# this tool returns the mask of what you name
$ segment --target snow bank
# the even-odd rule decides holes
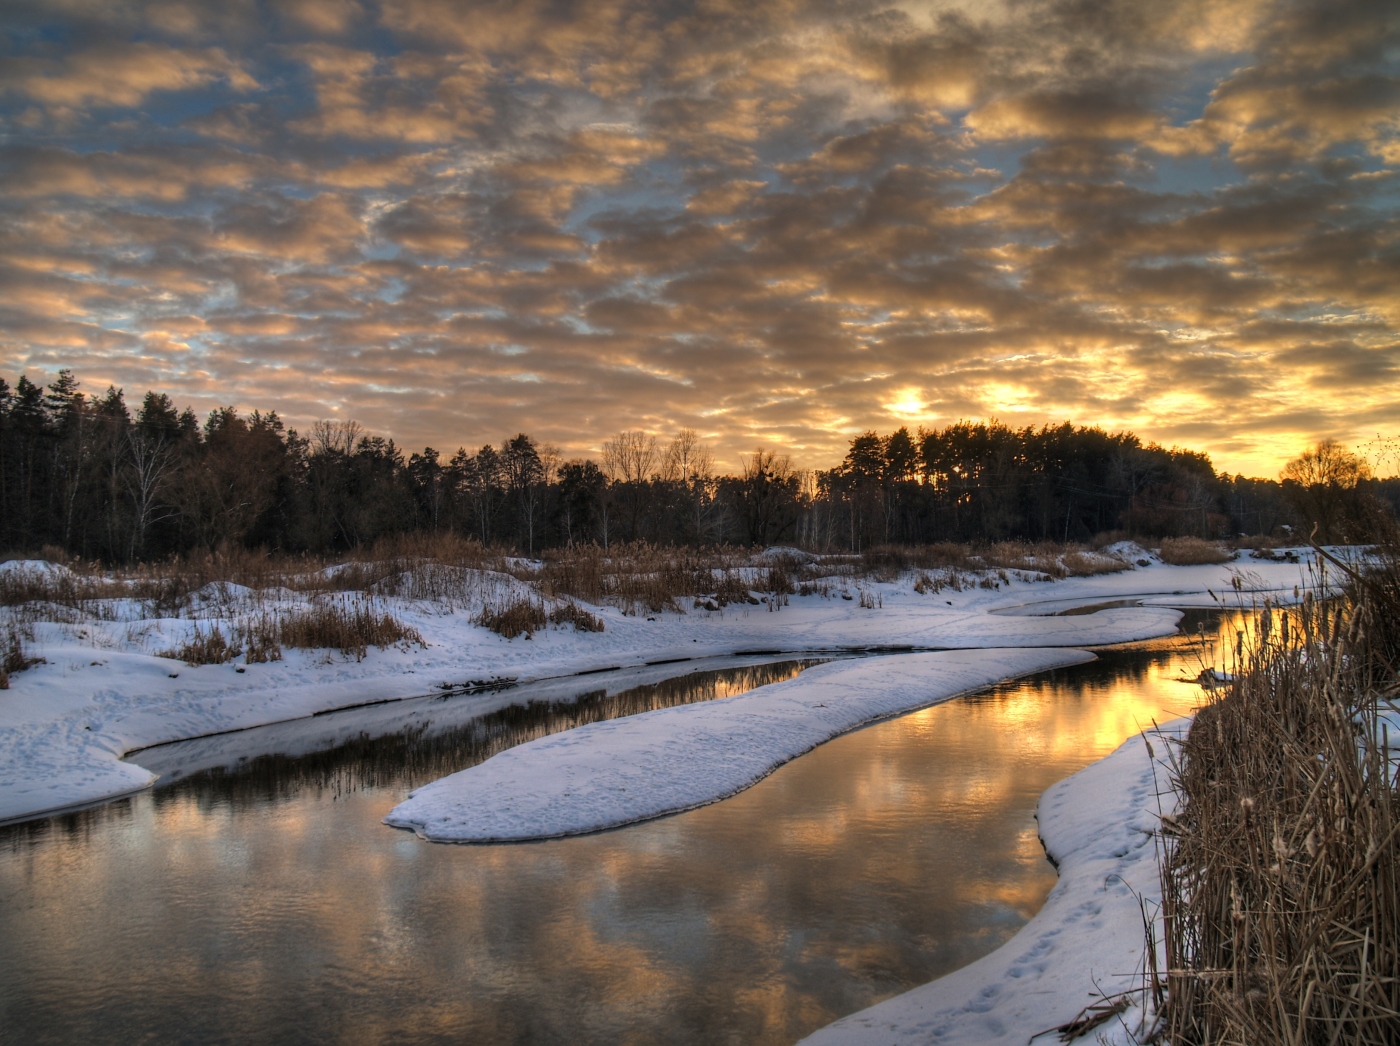
[[[1155,564],[1115,574],[1045,583],[1011,579],[993,588],[918,594],[909,579],[862,584],[880,603],[874,610],[840,599],[796,595],[779,612],[732,606],[714,614],[694,608],[684,615],[626,616],[614,607],[589,608],[607,623],[603,634],[550,629],[511,642],[474,624],[471,615],[409,591],[383,599],[396,616],[423,635],[428,645],[371,650],[362,661],[323,651],[286,650],[283,662],[193,667],[158,655],[188,638],[189,617],[150,618],[151,606],[128,599],[107,601],[101,621],[36,622],[25,652],[48,662],[12,676],[10,691],[0,691],[0,822],[120,795],[151,783],[155,775],[121,761],[125,752],[157,744],[299,718],[340,708],[436,693],[442,684],[495,676],[515,676],[523,683],[603,668],[761,652],[775,656],[830,651],[1085,647],[1148,639],[1173,633],[1180,614],[1164,607],[1122,605],[1132,601],[1210,605],[1207,589],[1234,597],[1231,568],[1215,565],[1176,567]],[[1288,599],[1307,565],[1263,562],[1249,565],[1247,591]],[[230,626],[236,606],[215,601],[201,612],[202,625]],[[1039,616],[1054,608],[1086,603],[1118,603],[1097,613],[1068,617]],[[481,595],[522,584],[506,575],[482,574]],[[12,560],[5,570],[27,570],[35,564]]]
[[[434,841],[469,842],[516,841],[557,837],[611,828],[707,804],[747,788],[784,763],[827,740],[871,720],[916,709],[1018,675],[1092,660],[1094,655],[1078,650],[986,650],[945,652],[830,663],[807,670],[800,677],[723,700],[669,708],[577,728],[504,751],[481,764],[417,789],[384,820]]]
[[[1035,1035],[1071,1021],[1085,1007],[1113,994],[1142,986],[1144,935],[1138,895],[1151,911],[1160,904],[1156,836],[1159,823],[1158,782],[1165,788],[1165,740],[1152,737],[1155,762],[1141,736],[1128,740],[1113,754],[1050,788],[1041,798],[1038,814],[1042,841],[1059,868],[1059,880],[1040,912],[999,950],[938,980],[832,1023],[802,1041],[809,1046],[883,1046],[936,1043],[940,1046],[1024,1046]],[[1084,1037],[1085,1042],[1134,1043],[1144,1012],[1136,1005]],[[1189,720],[1180,720],[1163,728],[1164,734],[1180,736]],[[1174,811],[1174,795],[1163,795],[1161,813]],[[1052,1035],[1036,1042],[1059,1041]]]
[[[75,576],[68,567],[45,560],[12,559],[0,563],[0,576],[19,575],[56,580],[73,578]]]

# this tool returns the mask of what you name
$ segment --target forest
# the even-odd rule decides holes
[[[523,432],[476,450],[461,448],[447,458],[431,447],[411,453],[351,422],[316,422],[305,435],[285,426],[275,411],[216,409],[202,419],[161,392],[147,392],[133,411],[120,388],[89,397],[71,371],[63,369],[48,386],[0,378],[0,550],[19,555],[59,549],[66,555],[113,563],[151,560],[230,545],[286,553],[333,554],[411,532],[445,531],[532,556],[552,548],[641,541],[659,545],[794,544],[816,551],[861,551],[880,544],[1022,541],[1089,542],[1106,536],[1235,538],[1252,535],[1302,539],[1314,530],[1323,542],[1365,540],[1379,518],[1393,515],[1400,500],[1400,479],[1374,480],[1364,460],[1329,440],[1300,455],[1277,481],[1218,474],[1203,453],[1145,443],[1132,434],[1066,424],[1016,429],[994,421],[854,437],[844,460],[827,470],[798,471],[786,456],[759,447],[731,474],[717,473],[712,454],[693,431],[683,429],[666,442],[640,430],[620,433],[603,443],[601,460],[569,459]]]

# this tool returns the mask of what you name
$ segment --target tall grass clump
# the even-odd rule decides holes
[[[47,663],[43,657],[31,657],[26,654],[24,647],[24,638],[18,625],[11,622],[0,637],[0,690],[9,689],[11,675],[39,664]]]
[[[645,542],[632,542],[604,549],[594,544],[546,552],[542,572],[530,580],[545,597],[568,596],[598,605],[614,605],[625,613],[682,611],[678,599],[715,592],[716,578],[749,562],[751,556],[745,551],[721,546],[697,549],[655,546]]]
[[[275,645],[288,648],[335,649],[347,656],[363,659],[369,646],[386,647],[402,641],[425,645],[421,634],[370,599],[357,596],[352,598],[322,597],[309,606],[276,616]],[[263,647],[270,652],[273,643]]]
[[[576,631],[599,633],[605,631],[605,624],[601,618],[592,614],[576,603],[565,600],[551,609],[548,616],[550,623],[559,625],[572,624]]]
[[[1163,903],[1167,995],[1162,1036],[1174,1046],[1242,1044],[1378,1044],[1400,1042],[1400,791],[1392,734],[1400,647],[1400,570],[1393,541],[1375,568],[1364,573],[1344,563],[1335,566],[1351,576],[1347,594],[1330,600],[1307,595],[1300,609],[1286,612],[1266,604],[1258,613],[1252,640],[1239,639],[1235,681],[1198,712],[1184,744],[1172,781],[1181,799],[1176,816],[1164,818]],[[1322,577],[1314,593],[1327,591]]]
[[[542,603],[530,598],[517,598],[499,607],[486,605],[475,618],[474,622],[510,640],[522,634],[530,639],[536,630],[545,627],[547,616]]]
[[[216,622],[206,630],[196,622],[190,639],[179,647],[166,652],[162,656],[183,661],[192,666],[227,663],[242,653],[241,648],[227,638]]]
[[[1163,538],[1158,554],[1163,562],[1172,565],[1192,565],[1224,563],[1232,559],[1235,554],[1215,543],[1194,537]]]

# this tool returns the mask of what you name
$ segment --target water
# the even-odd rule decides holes
[[[1201,691],[1176,680],[1200,672],[1200,655],[1183,639],[1106,653],[1096,664],[1048,673],[868,727],[828,743],[723,803],[613,832],[534,844],[460,847],[429,844],[378,823],[411,786],[508,741],[511,731],[456,723],[440,731],[417,720],[383,745],[358,737],[302,759],[259,760],[237,752],[171,748],[169,761],[186,768],[176,785],[89,811],[0,830],[0,1041],[29,1042],[789,1043],[826,1022],[966,964],[1004,942],[1039,908],[1054,882],[1031,817],[1040,792],[1150,722],[1191,708]],[[524,730],[542,730],[567,710],[539,708]],[[721,693],[745,685],[737,674],[701,685]],[[765,670],[778,678],[802,667],[790,664]]]

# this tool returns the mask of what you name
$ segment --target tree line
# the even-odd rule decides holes
[[[21,375],[13,387],[0,377],[0,548],[23,553],[54,547],[84,558],[124,563],[232,544],[286,552],[335,553],[414,531],[449,531],[529,555],[579,543],[746,544],[793,542],[815,549],[860,550],[875,544],[1018,540],[1084,541],[1117,529],[1148,537],[1300,532],[1319,519],[1328,541],[1356,537],[1382,497],[1397,498],[1396,481],[1377,482],[1345,448],[1325,444],[1292,464],[1283,482],[1217,475],[1205,454],[1144,444],[1134,435],[1069,425],[1014,429],[996,422],[854,437],[844,461],[827,471],[801,472],[779,453],[761,449],[743,458],[737,474],[717,474],[712,454],[690,429],[664,442],[645,432],[624,432],[605,442],[600,461],[572,459],[522,433],[473,451],[461,447],[448,459],[432,448],[406,455],[391,439],[365,432],[355,422],[316,422],[305,435],[286,427],[276,413],[218,408],[201,419],[163,393],[147,392],[133,412],[119,388],[87,396],[70,370],[43,388]]]

